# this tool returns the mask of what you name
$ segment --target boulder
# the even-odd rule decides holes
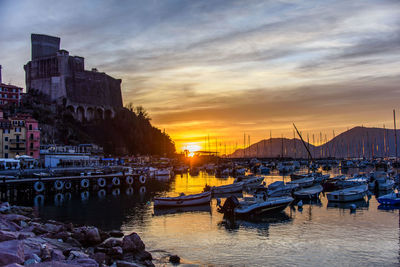
[[[88,227],[85,232],[85,243],[90,244],[99,244],[101,242],[101,238],[98,229],[95,227]]]
[[[24,266],[16,263],[11,263],[13,264],[9,264],[3,267],[20,267]]]
[[[17,232],[13,232],[9,231],[0,230],[0,242],[16,239],[18,239],[18,234]]]
[[[65,241],[65,242],[70,244],[71,245],[75,247],[82,247],[82,245],[79,241],[72,237],[68,237]]]
[[[44,228],[47,232],[56,233],[60,232],[63,228],[63,226],[61,225],[59,225],[47,223],[44,226]]]
[[[21,227],[14,222],[12,221],[7,220],[2,217],[0,217],[0,230],[13,231],[20,231],[21,229]]]
[[[119,238],[124,236],[123,232],[118,230],[114,230],[110,232],[109,231],[109,235],[112,237],[114,237]]]
[[[0,203],[0,212],[5,212],[10,210],[10,206],[8,202],[2,202],[4,203]]]
[[[88,258],[80,258],[76,259],[72,260],[74,261],[67,262],[70,263],[75,264],[80,266],[83,267],[98,267],[99,265],[94,259]]]
[[[123,247],[122,246],[123,242],[122,239],[118,238],[111,237],[107,239],[102,242],[99,246],[107,248],[111,248],[117,246]]]
[[[21,240],[9,240],[9,241],[5,241],[0,243],[0,266],[15,263],[21,264],[24,263],[24,248]]]
[[[113,258],[118,259],[122,259],[123,257],[123,251],[121,247],[117,246],[118,247],[113,247],[109,249],[108,248],[107,255],[108,255]]]
[[[180,257],[177,255],[172,255],[169,257],[169,261],[174,264],[179,264],[180,262]]]
[[[60,261],[65,260],[65,255],[64,257],[63,252],[57,249],[55,249],[51,251],[51,260],[54,261]]]
[[[152,256],[151,253],[144,250],[142,251],[136,252],[134,255],[137,260],[141,261],[152,260]]]
[[[106,259],[106,254],[102,252],[97,252],[90,256],[93,259],[100,265],[104,263]]]
[[[1,216],[3,217],[2,218],[8,221],[10,221],[15,222],[19,224],[21,220],[22,221],[30,221],[31,219],[25,216],[17,214],[5,214]]]
[[[141,239],[137,233],[133,233],[129,235],[124,237],[123,240],[122,249],[123,247],[124,252],[136,252],[143,251],[145,248],[145,246]]]
[[[70,251],[70,253],[68,257],[69,262],[70,261],[75,259],[88,258],[90,257],[86,254],[80,251],[72,250],[74,251]]]

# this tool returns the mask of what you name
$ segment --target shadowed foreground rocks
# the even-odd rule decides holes
[[[0,266],[19,266],[23,265],[38,266],[83,266],[87,267],[108,266],[124,267],[143,266],[154,266],[151,253],[145,250],[145,246],[138,234],[134,233],[124,236],[122,232],[114,231],[109,233],[92,226],[76,226],[69,223],[63,223],[51,220],[44,222],[39,218],[34,217],[33,208],[25,207],[11,206],[6,202],[0,204]]]

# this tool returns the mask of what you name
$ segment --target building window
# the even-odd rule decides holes
[[[15,131],[19,133],[21,132],[21,128],[20,127],[16,127],[18,128],[15,128]]]
[[[8,150],[8,145],[5,145],[4,149],[5,147],[5,150]]]
[[[30,156],[33,156],[33,152],[30,152]]]
[[[4,154],[5,158],[8,158],[8,153],[6,153]]]
[[[30,137],[30,139],[33,140],[34,138],[33,134],[31,132]]]
[[[5,134],[9,134],[9,129],[4,129],[3,132]]]
[[[32,124],[29,124],[29,130],[32,130]],[[32,138],[33,138],[33,137],[32,136]]]
[[[7,137],[5,137],[5,141],[8,141],[9,138]]]
[[[33,149],[33,143],[30,143],[30,149]]]
[[[8,97],[6,93],[4,96],[4,98],[7,98]]]

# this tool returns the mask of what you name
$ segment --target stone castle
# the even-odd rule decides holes
[[[26,75],[26,88],[28,93],[32,90],[36,90],[44,94],[49,96],[51,100],[63,105],[80,121],[89,121],[95,119],[103,119],[109,117],[113,117],[118,109],[122,108],[121,81],[110,76],[105,73],[99,72],[95,69],[89,71],[84,69],[84,58],[77,56],[70,56],[68,51],[64,50],[60,50],[60,38],[56,37],[38,34],[31,34],[31,41],[32,44],[31,59],[24,67]]]

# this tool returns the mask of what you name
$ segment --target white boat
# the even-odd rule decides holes
[[[363,185],[361,185],[353,187],[347,188],[329,193],[328,192],[327,197],[329,201],[344,202],[353,201],[357,200],[362,199],[367,195],[368,187],[367,183]]]
[[[393,188],[395,184],[394,180],[389,177],[386,172],[381,171],[370,174],[371,180],[369,184],[369,189],[372,190],[383,190],[383,191],[392,189]]]
[[[170,172],[171,173],[169,169],[159,169],[155,171],[155,175],[158,176],[170,176]]]
[[[294,199],[290,196],[276,197],[268,197],[264,194],[255,194],[254,197],[247,197],[240,201],[235,197],[229,197],[225,202],[223,207],[221,207],[220,211],[228,214],[232,214],[236,216],[245,216],[262,214],[280,212],[286,208]]]
[[[268,187],[267,193],[269,197],[277,197],[287,195],[291,195],[291,193],[299,187],[298,184],[286,184],[282,181],[277,181],[275,182],[270,184]]]
[[[355,176],[357,177],[346,179],[340,180],[336,182],[336,186],[339,188],[346,188],[358,186],[367,184],[369,180],[367,177],[361,176]]]
[[[226,185],[220,186],[211,187],[211,189],[212,193],[217,194],[222,194],[231,193],[242,192],[243,188],[244,182],[239,182],[235,183]]]
[[[296,199],[309,199],[318,198],[320,193],[323,191],[323,187],[319,184],[311,187],[305,188],[304,188],[294,192],[294,195]]]
[[[239,176],[239,177],[235,179],[234,183],[243,182],[244,184],[244,186],[250,187],[254,187],[259,185],[264,181],[264,177],[258,176]]]
[[[305,178],[299,179],[292,181],[291,181],[286,184],[296,184],[300,187],[306,187],[311,186],[314,182],[314,177],[307,177]]]
[[[154,198],[154,207],[175,207],[190,206],[201,205],[205,204],[210,203],[211,197],[211,191],[207,191],[199,194],[189,195],[183,195],[176,197],[160,197]]]

